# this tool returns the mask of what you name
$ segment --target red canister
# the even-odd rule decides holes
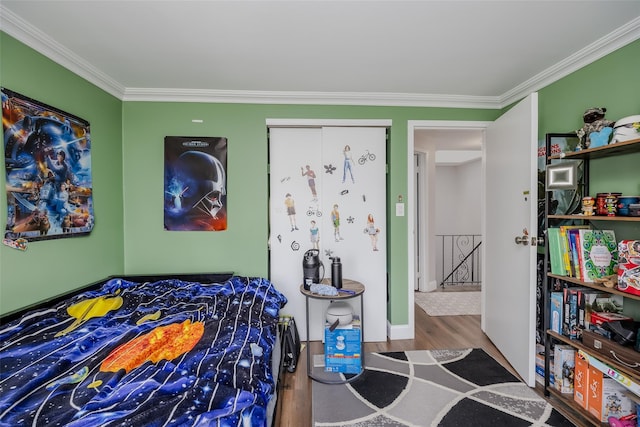
[[[622,195],[622,193],[597,193],[596,198],[595,211],[596,215],[600,215],[605,216],[610,215],[607,209],[606,202],[607,197],[615,196],[616,198]]]

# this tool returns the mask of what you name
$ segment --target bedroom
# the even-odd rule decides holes
[[[265,276],[268,272],[267,233],[267,153],[265,119],[270,118],[310,118],[392,119],[389,177],[389,194],[407,194],[407,121],[415,119],[491,121],[502,113],[495,109],[459,109],[420,107],[238,104],[177,102],[123,102],[3,32],[0,40],[2,48],[1,85],[83,117],[91,122],[94,142],[93,169],[95,187],[96,227],[88,237],[47,241],[31,244],[25,253],[0,247],[0,310],[5,313],[114,274],[176,273],[230,270],[249,276]],[[171,134],[223,135],[230,140],[229,157],[229,230],[222,233],[168,233],[163,230],[159,196],[162,192],[161,170],[163,161],[161,143],[164,137]],[[634,114],[637,109],[637,92],[628,97],[628,87],[637,87],[637,78],[631,70],[637,69],[640,56],[640,43],[636,41],[540,91],[540,133],[579,128],[581,111],[595,103],[606,105],[612,117]],[[390,325],[401,326],[408,324],[407,224],[405,219],[388,215],[390,295],[387,316]],[[7,205],[4,191],[0,197],[0,206]],[[193,118],[204,119],[202,124],[191,123]],[[0,223],[6,225],[4,215]]]

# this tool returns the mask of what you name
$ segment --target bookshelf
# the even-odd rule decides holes
[[[576,278],[550,272],[549,238],[545,238],[545,258],[543,278],[544,301],[545,355],[545,370],[544,393],[565,410],[573,413],[582,418],[587,424],[595,426],[609,426],[606,422],[602,422],[573,400],[573,394],[563,394],[550,385],[550,360],[553,354],[552,344],[564,344],[586,354],[625,376],[635,391],[640,386],[640,372],[621,363],[604,353],[589,347],[580,340],[572,339],[549,329],[550,294],[553,290],[553,282],[562,281],[567,286],[594,289],[601,292],[624,297],[625,301],[629,300],[640,301],[640,296],[624,292],[614,288],[606,287],[602,284],[589,282]],[[589,195],[589,164],[591,160],[640,152],[640,138],[601,147],[573,152],[546,155],[546,164],[550,165],[552,161],[573,160],[583,160],[583,177],[579,185],[578,194]],[[631,225],[632,235],[616,235],[617,242],[623,239],[640,239],[640,229],[634,224],[640,224],[640,217],[626,216],[588,216],[573,212],[562,214],[550,214],[551,192],[547,192],[545,207],[545,232],[550,226],[564,223],[579,224],[594,224],[599,228],[613,226],[617,223],[626,223]],[[570,134],[547,134],[546,153],[551,153],[550,136],[570,136]],[[637,179],[637,171],[630,173],[629,179]],[[640,364],[640,351],[637,358]],[[610,341],[603,337],[602,341]]]
[[[573,277],[558,275],[550,273],[547,273],[547,277],[559,279],[573,284],[577,286],[587,287],[604,292],[616,295],[620,295],[626,298],[637,300],[640,300],[640,296],[635,295],[620,291],[614,288],[608,288],[600,284],[596,283],[585,282],[580,280]]]

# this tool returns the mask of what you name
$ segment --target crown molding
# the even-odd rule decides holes
[[[123,97],[123,101],[154,101],[177,102],[245,103],[262,104],[335,105],[372,106],[436,107],[493,109],[498,108],[499,97],[479,97],[455,95],[445,95],[394,93],[331,92],[241,91],[197,89],[134,88],[127,88]]]
[[[49,37],[37,28],[31,25],[0,4],[0,30],[6,33],[122,101],[183,102],[216,103],[278,104],[377,106],[424,107],[452,108],[501,109],[554,82],[620,48],[640,38],[640,16],[630,22],[500,96],[478,96],[396,93],[356,92],[313,92],[257,91],[161,88],[126,88],[109,76]]]

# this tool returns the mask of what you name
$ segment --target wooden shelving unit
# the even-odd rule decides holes
[[[602,423],[590,414],[588,413],[579,405],[573,400],[573,395],[560,393],[560,392],[551,386],[546,388],[550,395],[562,402],[564,406],[568,408],[570,412],[564,415],[569,417],[573,423],[581,423],[579,425],[586,425],[585,422],[592,426],[601,427],[609,426],[609,423]]]
[[[578,340],[572,340],[549,329],[546,333],[555,339],[569,345],[590,355],[598,359],[629,377],[634,383],[640,384],[640,374],[630,369],[616,360],[601,353],[596,352],[584,345]]]
[[[590,160],[640,152],[640,138],[596,148],[548,156],[546,164],[550,164],[551,160],[584,160],[585,176],[587,180],[583,181],[584,194],[588,194],[588,169]],[[640,374],[619,362],[615,359],[586,346],[580,340],[572,340],[549,329],[545,329],[546,335],[545,354],[546,358],[545,367],[547,371],[550,369],[551,347],[551,342],[566,344],[587,354],[627,377],[635,384],[640,384]],[[565,394],[561,393],[549,384],[549,372],[545,373],[545,380],[544,393],[549,398],[556,401],[561,409],[581,419],[582,424],[596,426],[609,426],[608,422],[602,423],[582,407],[574,401],[572,394]],[[544,280],[545,304],[548,311],[549,297],[552,287],[551,282],[557,279],[572,285],[591,288],[611,294],[620,295],[627,299],[640,300],[640,296],[622,292],[615,288],[608,288],[601,284],[585,282],[575,278],[548,273],[548,252],[545,263],[546,274]],[[640,217],[624,216],[589,216],[577,214],[565,215],[549,214],[547,207],[545,213],[545,222],[548,228],[550,221],[570,220],[584,222],[613,222],[640,223]],[[549,327],[548,318],[548,312],[545,311],[545,328]],[[547,152],[550,152],[549,140],[547,139]],[[625,238],[640,238],[634,235]],[[549,203],[549,195],[546,202]],[[638,174],[637,170],[632,172]],[[637,180],[637,175],[633,178]]]
[[[636,152],[640,152],[640,138],[608,145],[591,149],[587,149],[566,153],[548,156],[548,160],[558,160],[581,159],[588,160],[614,156]]]
[[[571,277],[564,276],[548,273],[547,276],[553,278],[559,279],[564,281],[569,282],[578,286],[582,286],[587,287],[605,292],[612,294],[620,295],[626,298],[637,300],[640,300],[640,296],[635,295],[623,292],[615,288],[608,288],[602,285],[588,282],[584,282],[578,279]]]
[[[592,221],[604,221],[627,222],[640,222],[640,217],[628,216],[601,216],[595,215],[591,216],[579,215],[549,215],[548,218],[551,219],[564,219],[571,220]]]

